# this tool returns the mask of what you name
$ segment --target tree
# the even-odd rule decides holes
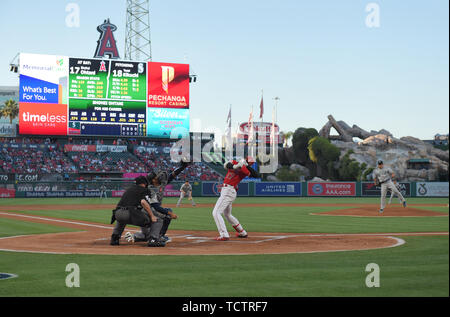
[[[358,181],[365,180],[369,172],[364,173],[367,167],[366,163],[359,164],[358,162],[350,158],[350,155],[354,152],[350,149],[342,158],[340,161],[339,172],[339,178],[344,181]]]
[[[313,128],[306,128],[300,127],[293,133],[292,140],[293,148],[297,163],[306,164],[310,162],[308,150],[308,143],[313,137],[318,136],[317,130]]]
[[[292,170],[287,166],[283,166],[277,171],[276,176],[280,181],[299,181],[301,176],[304,174],[299,170]]]
[[[316,164],[317,175],[323,177],[336,177],[334,165],[338,161],[340,154],[340,150],[327,139],[319,136],[315,136],[309,140],[308,144],[308,148],[309,156],[310,160]]]
[[[11,99],[6,101],[5,102],[3,108],[0,109],[0,117],[3,117],[8,118],[9,116],[10,124],[12,124],[12,120],[16,118],[18,116],[19,112],[19,108],[17,102]]]

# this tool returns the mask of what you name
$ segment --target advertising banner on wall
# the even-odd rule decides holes
[[[16,193],[16,197],[35,198],[49,198],[70,197],[100,197],[100,191],[28,191],[20,192],[22,191],[17,191]]]
[[[301,183],[297,182],[282,182],[278,183],[274,182],[256,182],[255,185],[255,190],[254,195],[257,196],[301,196]]]
[[[19,109],[19,134],[34,135],[82,135],[143,136],[169,138],[171,131],[181,128],[189,130],[189,64],[184,64],[112,60],[105,58],[82,58],[51,55],[25,54],[21,53],[20,58]],[[175,138],[185,137],[182,133],[177,132]],[[155,112],[147,109],[160,110]],[[147,114],[152,115],[148,120]],[[147,132],[148,126],[152,130]]]
[[[67,152],[96,152],[96,145],[92,145],[74,144],[65,144],[64,147],[64,151]]]
[[[15,196],[15,189],[12,189],[0,188],[0,198],[14,198]]]
[[[29,54],[20,54],[19,114],[19,134],[47,135],[67,135],[68,112],[67,101],[68,62],[68,57],[64,56]]]
[[[449,183],[447,182],[417,182],[416,187],[416,195],[419,197],[448,197],[449,195]]]
[[[361,196],[381,196],[381,187],[379,186],[374,186],[376,185],[372,182],[362,182],[361,185]],[[403,196],[407,197],[411,196],[411,184],[408,182],[400,182],[399,184],[398,182],[399,189]],[[387,195],[391,195],[389,189]]]
[[[172,133],[173,138],[181,138],[189,136],[189,109],[175,109],[153,108],[148,107],[147,110],[147,134],[149,137],[162,138],[170,138]]]
[[[154,62],[148,62],[148,107],[175,108],[189,108],[189,65],[187,64],[164,63]]]
[[[356,182],[308,182],[308,196],[356,196]]]
[[[220,196],[220,192],[223,184],[218,182],[202,182],[202,196]],[[249,183],[240,183],[238,188],[237,195],[238,196],[249,196]]]
[[[15,174],[10,173],[6,174],[8,173],[3,173],[1,174],[0,175],[0,183],[6,183],[15,181]]]

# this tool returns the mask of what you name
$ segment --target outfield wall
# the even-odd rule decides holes
[[[375,186],[372,182],[242,182],[238,188],[238,196],[243,197],[380,197],[381,190],[379,186]],[[0,198],[71,197],[99,197],[105,193],[100,190],[104,184],[107,197],[120,197],[131,182],[57,182],[31,181],[22,183],[18,182],[6,184],[0,184]],[[399,182],[399,189],[405,197],[449,197],[449,182]],[[209,181],[191,183],[194,197],[218,197],[223,183]],[[166,197],[178,197],[182,182],[173,182],[167,186],[164,193]]]

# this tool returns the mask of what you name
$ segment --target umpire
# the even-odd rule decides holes
[[[111,224],[116,221],[116,224],[113,230],[110,243],[112,245],[119,245],[119,241],[124,230],[127,224],[130,224],[148,229],[152,238],[159,240],[159,235],[162,225],[162,220],[158,219],[152,212],[149,202],[150,193],[147,187],[148,183],[147,178],[143,176],[140,176],[135,179],[135,184],[130,187],[125,191],[112,215]],[[151,235],[153,231],[159,233],[154,237]]]

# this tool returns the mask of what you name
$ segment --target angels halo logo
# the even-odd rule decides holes
[[[106,19],[103,24],[99,25],[97,28],[98,32],[101,34],[99,39],[97,42],[97,46],[96,51],[94,55],[94,58],[108,57],[112,59],[116,59],[120,58],[117,47],[115,38],[114,37],[113,32],[117,30],[117,25],[111,24],[109,19]]]

